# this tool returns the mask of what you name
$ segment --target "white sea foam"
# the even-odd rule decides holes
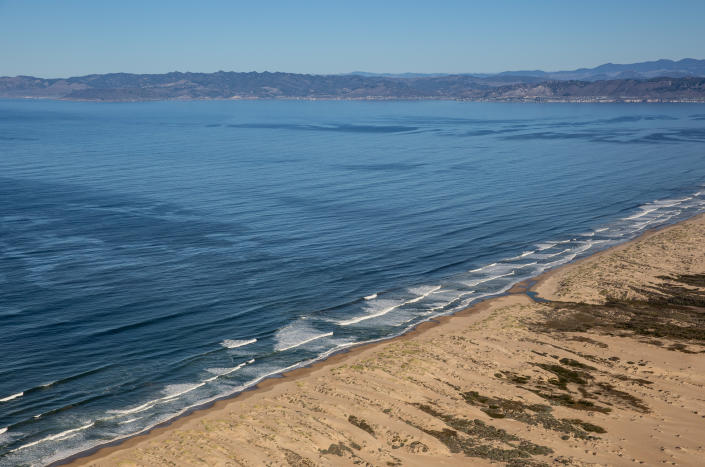
[[[138,420],[142,419],[142,417],[134,417],[136,418],[131,418],[127,420],[119,422],[118,424],[123,425],[121,424],[126,424],[134,422]]]
[[[108,413],[112,413],[118,416],[124,415],[141,412],[147,410],[152,407],[158,402],[163,399],[159,398],[157,399],[151,400],[141,405],[132,408],[126,409],[116,409],[108,410]],[[114,418],[113,416],[109,418]]]
[[[602,232],[608,230],[608,227],[604,227],[604,228],[595,229],[595,232],[600,233],[598,232]]]
[[[578,254],[572,254],[562,258],[561,258],[555,261],[547,263],[543,265],[547,269],[566,263],[573,260],[577,255]]]
[[[207,368],[206,371],[210,373],[214,374],[217,376],[223,375],[228,373],[232,368],[222,368],[216,367],[218,368]]]
[[[14,399],[21,397],[24,395],[24,392],[20,392],[0,399],[0,402],[7,402]]]
[[[555,257],[571,251],[571,248],[568,248],[555,253],[540,254],[534,255],[535,258],[540,259],[547,259]]]
[[[418,294],[418,296],[412,299],[401,302],[383,301],[381,309],[379,308],[372,308],[372,312],[365,315],[359,316],[351,319],[338,322],[337,324],[341,326],[346,326],[358,323],[367,320],[385,315],[390,312],[403,306],[421,301],[422,300],[431,294],[441,289],[441,286],[425,286],[409,290],[410,292]],[[387,306],[392,303],[395,305]]]
[[[186,383],[180,384],[175,384],[166,386],[163,391],[165,393],[165,397],[158,399],[164,401],[170,401],[183,395],[193,391],[205,385],[207,382],[199,382],[201,383],[193,384]]]
[[[485,269],[493,267],[497,265],[497,263],[491,263],[491,264],[469,271],[470,272],[479,272],[485,270]]]
[[[680,199],[671,199],[655,200],[639,207],[640,211],[630,216],[623,218],[623,220],[632,220],[640,218],[645,216],[658,210],[671,207],[678,206],[684,203],[693,199],[698,194],[693,194],[695,195],[687,197]]]
[[[329,332],[310,337],[303,340],[299,342],[286,346],[276,346],[274,350],[281,351],[285,351],[290,349],[295,348],[313,341],[317,340],[321,338],[332,336],[334,332]]]
[[[514,275],[514,271],[511,271],[511,272],[504,274],[486,277],[473,281],[466,282],[462,282],[465,286],[472,287],[476,286],[480,284],[504,277],[508,277],[509,276]]]
[[[249,364],[253,363],[256,360],[252,359],[231,368],[213,368],[206,370],[216,375],[206,379],[196,384],[176,384],[166,386],[163,391],[165,395],[159,398],[151,400],[133,408],[118,410],[120,409],[109,410],[108,412],[116,415],[104,419],[107,420],[126,415],[143,412],[151,408],[160,403],[170,402],[179,397],[195,390],[215,380],[220,377],[234,372]]]
[[[542,243],[536,244],[537,247],[539,251],[540,251],[555,247],[558,244],[554,242],[555,243]]]
[[[535,250],[529,250],[521,253],[520,255],[510,258],[507,260],[505,261],[511,261],[523,258],[532,254],[535,253]]]
[[[55,440],[64,439],[75,436],[79,432],[88,428],[94,425],[94,422],[91,422],[83,426],[73,429],[68,430],[52,435],[46,437],[41,439],[18,447],[8,452],[14,452],[31,447],[44,442]]]
[[[378,297],[378,295],[379,294],[375,293],[364,297],[365,300],[370,300],[374,299]]]
[[[536,262],[522,263],[516,263],[504,262],[510,260],[506,260],[498,263],[493,263],[482,268],[481,268],[485,274],[502,274],[527,267],[532,266],[536,264]]]
[[[624,220],[633,220],[639,218],[640,218],[657,210],[659,208],[657,207],[652,207],[650,208],[642,207],[640,212],[624,218]]]
[[[229,368],[212,368],[205,370],[211,373],[215,374],[215,376],[205,379],[204,382],[209,382],[213,381],[222,376],[230,374],[255,361],[256,360],[252,359],[248,361],[240,364],[235,367]]]
[[[244,340],[233,340],[227,339],[221,342],[221,345],[226,348],[231,349],[237,348],[251,344],[257,342],[257,338],[252,338],[254,339]]]
[[[8,431],[8,428],[6,427],[2,428],[0,428],[0,434],[2,434]]]

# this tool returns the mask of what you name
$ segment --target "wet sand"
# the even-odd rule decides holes
[[[172,423],[71,461],[69,465],[420,465],[631,465],[636,464],[699,465],[705,450],[705,216],[701,215],[549,272],[532,281],[515,286],[508,295],[486,301],[454,315],[423,324],[399,338],[359,347],[318,363],[262,382],[254,389],[178,419]],[[526,292],[530,289],[549,302],[535,301]]]

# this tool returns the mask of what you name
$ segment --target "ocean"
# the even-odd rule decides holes
[[[116,104],[0,99],[0,465],[45,464],[110,441],[135,434],[201,404],[245,390],[265,378],[310,363],[355,345],[399,335],[417,324],[504,292],[516,282],[634,237],[646,230],[705,212],[705,104],[513,104],[456,102],[222,101],[127,103]]]

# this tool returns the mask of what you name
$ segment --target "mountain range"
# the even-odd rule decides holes
[[[495,74],[479,73],[464,73],[478,77],[497,77],[506,76],[539,78],[545,80],[572,80],[593,81],[613,79],[645,79],[661,77],[705,77],[705,60],[687,58],[676,61],[666,59],[628,64],[618,64],[608,63],[592,68],[582,68],[574,70],[549,72],[537,70],[507,71]],[[410,78],[448,76],[450,74],[440,74],[402,73],[398,74],[382,73],[353,72],[352,74],[364,76],[377,76],[401,78]]]
[[[194,99],[446,99],[500,101],[593,102],[705,102],[705,60],[685,59],[680,61],[662,60],[624,65],[606,64],[595,68],[553,72],[535,71],[515,71],[492,74],[376,74],[359,72],[335,75],[312,75],[308,74],[240,72],[140,74],[118,73],[89,75],[76,77],[47,79],[28,76],[0,77],[0,98],[42,98],[89,101],[132,101]]]

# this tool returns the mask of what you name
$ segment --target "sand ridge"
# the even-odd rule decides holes
[[[399,338],[366,346],[260,384],[259,388],[182,418],[168,426],[73,461],[71,465],[296,465],[558,465],[699,465],[705,451],[705,217],[700,216],[545,274],[532,289],[551,302],[536,302],[525,294],[526,284],[513,288],[513,294],[487,301],[455,315],[426,324]]]

